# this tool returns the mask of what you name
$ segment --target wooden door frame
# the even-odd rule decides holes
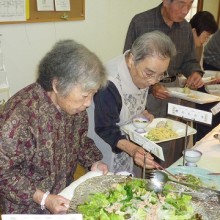
[[[217,8],[219,8],[218,12],[217,21],[219,28],[220,26],[220,0],[219,1],[219,7]]]
[[[203,0],[198,0],[197,9],[197,11],[202,11],[203,9]]]

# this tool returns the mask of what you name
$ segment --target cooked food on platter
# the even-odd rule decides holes
[[[199,99],[197,98],[199,97],[192,93],[192,90],[188,87],[184,87],[182,90],[183,93],[186,94],[187,94],[187,96],[194,99]]]
[[[207,175],[211,172],[210,171],[197,167],[179,166],[177,167],[171,167],[167,168],[171,173],[180,178],[180,182],[182,180],[190,184],[198,185],[199,186],[204,186],[213,189],[220,190],[220,176],[213,176]]]
[[[155,141],[160,141],[174,138],[178,137],[178,135],[173,129],[172,122],[170,121],[159,121],[156,126],[156,127],[150,130],[150,131],[144,136],[150,140]]]
[[[69,213],[83,213],[83,220],[109,219],[110,220],[149,220],[153,219],[158,220],[185,220],[192,219],[190,220],[208,219],[208,217],[212,216],[212,220],[215,219],[215,216],[219,216],[219,210],[216,214],[209,206],[205,207],[204,201],[195,201],[192,196],[184,193],[179,193],[189,190],[193,191],[187,187],[170,182],[166,184],[162,193],[156,193],[148,189],[148,180],[133,178],[124,176],[110,175],[108,176],[101,176],[92,178],[79,185],[76,189],[73,198],[70,203]],[[212,201],[212,209],[215,202]]]
[[[186,174],[178,173],[180,174],[175,174],[176,178],[177,176],[178,181],[184,182],[192,185],[199,186],[204,186],[204,185],[201,179],[200,178],[195,176],[191,174]]]

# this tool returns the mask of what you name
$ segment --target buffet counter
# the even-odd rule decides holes
[[[219,140],[215,138],[214,137],[215,134],[220,134],[220,125],[219,125],[216,127],[198,142],[191,148],[194,149],[198,150],[202,152],[202,156],[200,160],[200,161],[197,162],[198,167],[201,168],[208,170],[212,172],[216,172],[220,173],[220,140]],[[181,166],[183,165],[183,158],[181,158],[173,164],[170,167]]]
[[[213,135],[216,134],[220,133],[220,125],[219,125],[215,128],[191,148],[196,149],[202,152],[202,156],[199,162],[197,162],[198,167],[213,172],[220,172],[220,141],[214,138]],[[90,171],[72,183],[61,192],[60,191],[60,195],[61,195],[68,199],[71,199],[75,189],[79,184],[92,177],[101,175],[103,174],[99,171]],[[169,167],[175,167],[184,165],[183,164],[183,158],[181,158],[172,165]]]

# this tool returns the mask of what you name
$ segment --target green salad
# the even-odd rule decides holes
[[[136,220],[192,220],[197,219],[197,215],[195,214],[194,209],[191,202],[191,196],[187,195],[182,195],[175,193],[171,193],[172,186],[168,184],[165,186],[163,194],[157,194],[154,192],[147,190],[147,184],[145,180],[139,179],[129,179],[124,182],[115,184],[112,187],[108,192],[102,193],[97,193],[90,195],[86,202],[78,206],[78,212],[83,213],[83,220],[125,220],[127,219]]]

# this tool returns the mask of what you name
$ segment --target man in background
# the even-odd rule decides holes
[[[206,45],[205,47],[204,54],[204,60],[203,66],[205,70],[215,70],[219,71],[220,69],[220,29],[217,30],[217,31],[212,37]]]
[[[220,29],[218,29],[213,35],[205,46],[204,49],[203,66],[204,70],[220,71]],[[212,122],[212,126],[207,125],[198,123],[196,125],[197,133],[195,136],[195,142],[199,141],[200,140],[215,127],[220,124],[220,119],[219,114],[215,114],[217,115],[213,115]],[[196,104],[196,108],[200,109],[201,110],[208,111],[216,105],[219,103],[217,102],[213,102],[215,103],[209,103],[201,105],[202,104]],[[215,75],[217,76],[216,80],[212,83],[219,84],[220,82],[220,78],[219,74]],[[205,87],[201,87],[201,91],[206,92]]]

